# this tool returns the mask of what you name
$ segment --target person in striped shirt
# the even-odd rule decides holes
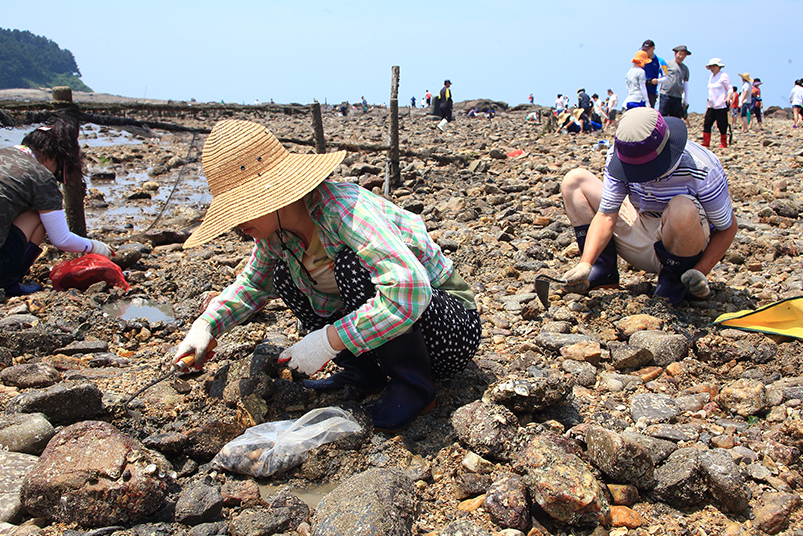
[[[463,369],[478,347],[481,331],[480,320],[472,291],[429,235],[421,218],[354,184],[325,179],[341,163],[346,152],[301,155],[287,152],[266,127],[246,121],[225,120],[215,126],[203,148],[202,163],[214,199],[203,221],[183,246],[187,248],[203,244],[235,226],[257,241],[247,266],[234,282],[210,303],[179,346],[176,359],[191,354],[202,364],[213,338],[248,318],[271,298],[281,297],[310,333],[281,354],[279,361],[310,377],[320,371],[331,359],[343,369],[327,378],[305,381],[304,386],[319,391],[334,391],[350,385],[367,392],[385,389],[370,409],[376,429],[396,431],[435,405],[434,379],[445,378]]]
[[[706,275],[723,258],[738,231],[724,170],[713,153],[687,138],[686,123],[675,117],[664,118],[652,108],[638,108],[626,112],[616,131],[614,147],[608,154],[602,182],[587,170],[578,168],[567,173],[562,184],[564,203],[569,218],[574,228],[581,252],[580,262],[564,274],[566,291],[583,292],[595,288],[616,288],[619,281],[617,258],[621,256],[637,269],[659,274],[654,295],[666,297],[674,305],[680,304],[688,293],[697,298],[707,298],[710,292]]]

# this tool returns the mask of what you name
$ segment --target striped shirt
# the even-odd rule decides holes
[[[327,256],[333,260],[344,247],[354,250],[369,273],[378,293],[361,307],[333,323],[338,334],[348,349],[356,355],[377,347],[405,332],[418,320],[430,302],[433,288],[438,288],[452,278],[454,270],[451,262],[429,236],[421,218],[354,184],[333,182],[326,180],[303,199],[314,223]],[[217,335],[242,321],[265,304],[269,299],[278,297],[273,282],[274,268],[280,259],[287,264],[294,284],[307,296],[314,311],[325,318],[341,308],[340,295],[323,293],[315,288],[303,272],[299,262],[282,249],[275,232],[270,238],[257,241],[248,264],[232,285],[214,299],[202,316],[211,325],[213,334]],[[301,260],[305,250],[303,242],[291,233],[285,232],[285,245]]]
[[[733,213],[726,176],[723,167],[714,154],[693,141],[687,141],[686,146],[676,169],[666,177],[642,183],[628,183],[610,175],[606,164],[604,175],[602,196],[599,211],[605,213],[617,213],[627,195],[639,213],[651,212],[661,214],[673,197],[684,194],[696,198],[705,211],[708,220],[718,230],[726,230],[731,226]],[[609,151],[608,162],[612,158],[614,151]]]

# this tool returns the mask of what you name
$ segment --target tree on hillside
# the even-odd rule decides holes
[[[73,55],[69,50],[62,49],[53,41],[44,37],[35,35],[28,31],[12,30],[0,28],[0,89],[66,85],[76,90],[91,91],[80,79],[81,74]]]

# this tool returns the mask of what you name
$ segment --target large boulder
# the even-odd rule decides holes
[[[86,527],[117,525],[130,522],[153,513],[161,506],[175,474],[167,460],[159,454],[144,447],[140,442],[125,435],[108,423],[96,421],[85,421],[67,427],[53,437],[38,462],[28,474],[23,484],[21,495],[23,505],[32,516],[51,518],[64,523],[74,522]]]
[[[313,519],[313,536],[364,536],[378,534],[401,536],[412,534],[412,528],[417,508],[415,489],[412,481],[400,471],[376,468],[354,476],[336,488],[320,501]]]

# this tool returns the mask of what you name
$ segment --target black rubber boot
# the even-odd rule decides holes
[[[30,294],[42,290],[43,287],[39,283],[23,284],[21,282],[22,278],[27,274],[30,268],[42,252],[41,248],[35,244],[29,242],[23,255],[22,261],[20,262],[19,275],[9,280],[4,288],[6,296],[18,296]]]
[[[343,350],[333,360],[342,370],[326,378],[318,380],[305,380],[302,386],[320,392],[330,392],[339,390],[349,385],[370,393],[380,391],[387,383],[387,377],[373,357],[372,351],[358,357],[348,350]]]
[[[619,283],[618,262],[618,257],[615,242],[612,237],[592,266],[591,272],[589,276],[589,290],[600,288],[606,289],[611,288],[618,288]],[[581,254],[583,252],[589,225],[574,226],[576,237]]]
[[[429,352],[420,329],[417,325],[412,332],[400,336],[386,343],[374,351],[380,366],[390,378],[390,384],[380,397],[368,410],[372,416],[375,429],[381,431],[397,431],[405,427],[418,416],[432,409],[435,404],[436,390],[432,380],[431,363]]]
[[[659,274],[654,295],[668,298],[671,304],[675,306],[682,302],[685,297],[687,289],[686,285],[681,281],[681,276],[688,270],[693,268],[703,255],[702,251],[697,255],[689,257],[679,257],[668,252],[661,241],[654,243],[654,249],[658,258],[661,262],[663,266]]]

